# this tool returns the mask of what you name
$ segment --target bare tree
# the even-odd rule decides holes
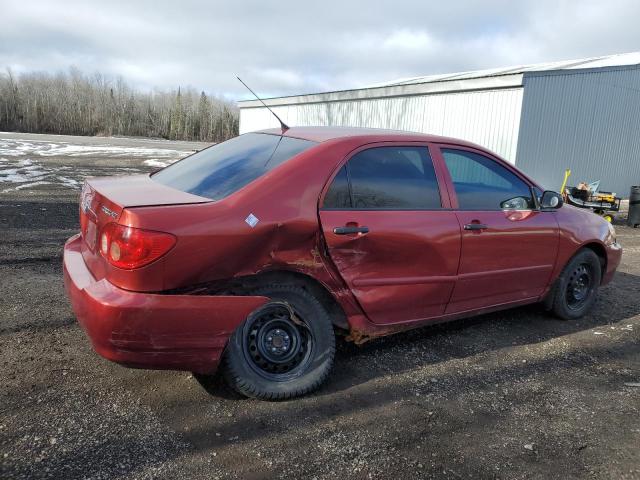
[[[119,135],[157,137],[184,140],[223,141],[238,134],[238,111],[234,104],[192,89],[179,88],[174,91],[141,92],[130,87],[123,78],[112,79],[98,73],[88,76],[73,67],[68,72],[53,74],[32,72],[16,76],[9,68],[0,77],[0,130],[7,131],[85,135]]]

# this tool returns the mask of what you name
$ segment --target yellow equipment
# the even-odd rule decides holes
[[[585,187],[591,188],[567,188],[567,181],[571,174],[571,169],[566,169],[560,192],[567,203],[580,208],[587,208],[599,215],[609,222],[613,222],[613,215],[611,212],[619,212],[621,199],[611,192],[601,192],[597,191],[599,187],[599,181],[589,185],[581,184]],[[595,193],[590,192],[595,191]]]
[[[565,171],[564,178],[560,191],[560,194],[564,196],[565,196],[565,190],[568,179],[571,174],[571,170],[570,169],[566,169]]]
[[[613,193],[607,192],[599,192],[594,195],[596,201],[607,202],[612,203],[614,202],[616,197]]]

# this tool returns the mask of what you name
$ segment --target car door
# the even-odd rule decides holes
[[[455,214],[450,208],[448,195],[439,188],[439,178],[430,156],[427,144],[398,144],[387,143],[367,146],[356,151],[341,165],[327,185],[320,200],[319,214],[325,240],[331,259],[368,317],[373,323],[384,324],[421,320],[443,314],[454,287],[460,252],[460,228]]]
[[[442,161],[451,201],[462,230],[461,257],[457,280],[446,313],[456,313],[515,302],[531,300],[542,294],[549,281],[556,260],[559,238],[558,224],[553,212],[540,211],[531,185],[514,169],[481,151],[465,147],[441,145],[435,155]]]

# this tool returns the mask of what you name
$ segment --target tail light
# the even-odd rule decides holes
[[[168,233],[146,230],[113,223],[109,223],[103,228],[100,240],[100,250],[102,254],[113,266],[124,269],[135,269],[146,265],[165,255],[176,244],[176,237]]]

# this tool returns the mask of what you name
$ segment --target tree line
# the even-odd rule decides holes
[[[0,131],[11,131],[79,135],[111,135],[157,137],[176,140],[197,140],[211,142],[221,142],[238,134],[239,118],[237,107],[230,102],[191,88],[163,91],[144,92],[133,88],[121,78],[113,79],[102,74],[86,75],[75,69],[54,74],[37,72],[15,75],[9,70],[0,74]]]

